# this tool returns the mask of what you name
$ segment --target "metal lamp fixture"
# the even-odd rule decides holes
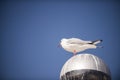
[[[80,54],[76,55],[72,57],[64,64],[60,74],[60,80],[111,80],[111,75],[110,71],[108,67],[103,61],[103,60],[94,55],[90,54]]]

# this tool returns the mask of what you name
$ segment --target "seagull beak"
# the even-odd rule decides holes
[[[61,46],[60,42],[57,47],[61,47]]]

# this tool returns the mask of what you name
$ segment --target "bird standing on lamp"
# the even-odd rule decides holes
[[[89,41],[85,41],[78,38],[68,38],[70,39],[63,38],[62,40],[61,38],[60,46],[61,44],[62,48],[64,48],[66,51],[71,52],[75,55],[79,52],[81,52],[88,49],[97,49],[95,48],[100,47],[102,46],[97,46],[98,43],[102,42],[102,40]]]

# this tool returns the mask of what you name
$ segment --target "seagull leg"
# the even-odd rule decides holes
[[[73,51],[74,57],[76,54],[76,50]]]

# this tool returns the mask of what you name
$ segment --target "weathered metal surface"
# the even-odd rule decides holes
[[[83,69],[81,70],[77,70],[71,71],[66,73],[60,77],[60,80],[111,80],[111,76],[108,75],[103,72],[95,70]]]
[[[61,71],[60,76],[60,77],[64,75],[68,72],[74,71],[77,70],[81,71],[86,69],[90,70],[94,70],[102,72],[110,76],[110,71],[106,64],[103,62],[103,60],[94,55],[90,54],[78,54],[78,55],[71,57],[64,65]]]

